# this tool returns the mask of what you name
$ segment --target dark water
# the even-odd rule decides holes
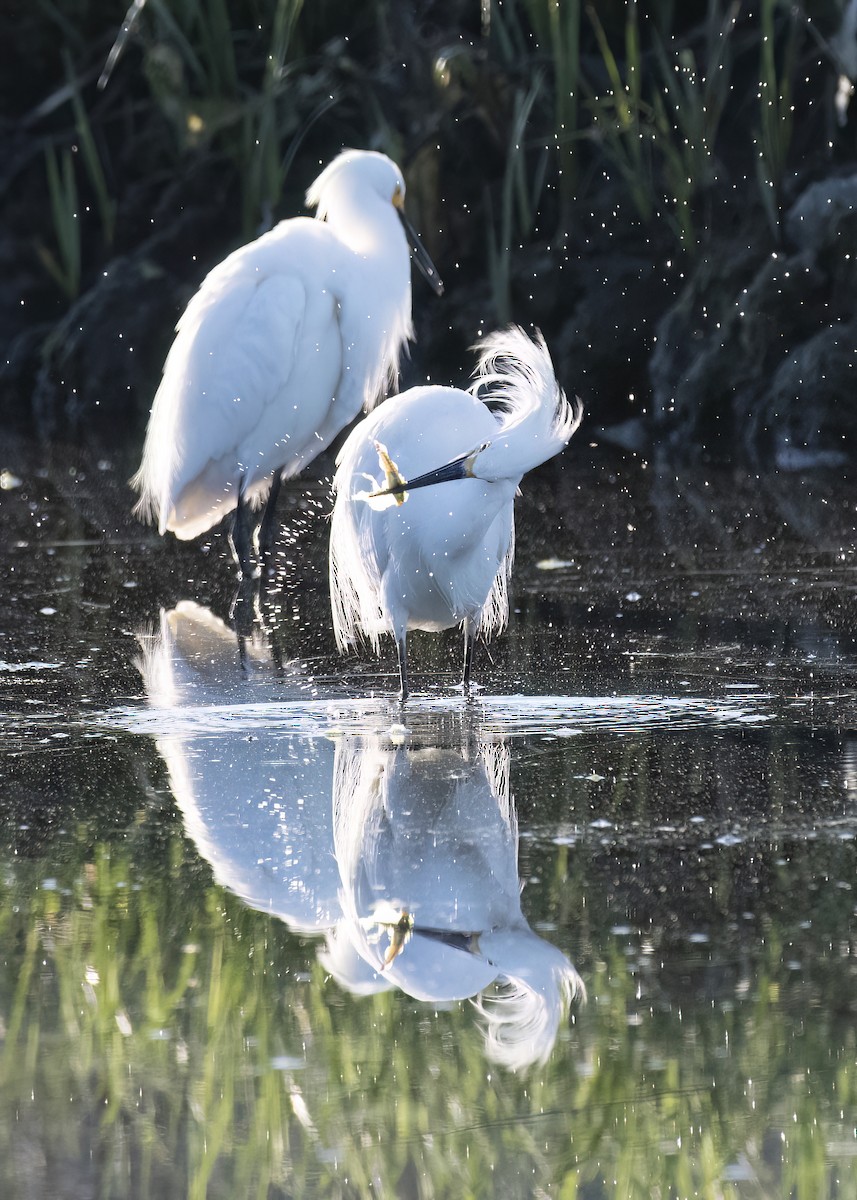
[[[238,603],[222,535],[188,547],[156,539],[129,520],[120,467],[69,456],[44,464],[25,446],[9,461],[0,500],[4,616],[0,633],[0,832],[0,1194],[18,1197],[857,1196],[857,755],[854,491],[840,481],[680,477],[594,451],[531,483],[519,504],[519,552],[508,633],[477,655],[478,701],[467,707],[455,691],[461,649],[457,635],[413,638],[414,699],[403,713],[394,703],[394,657],[336,656],[327,613],[325,487],[302,484],[285,496],[280,571],[262,598]]]

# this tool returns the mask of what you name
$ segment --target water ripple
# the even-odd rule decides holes
[[[459,698],[414,698],[403,712],[394,701],[373,699],[299,699],[282,702],[231,703],[173,707],[119,707],[94,717],[96,725],[158,737],[181,737],[257,731],[305,737],[388,732],[393,738],[425,733],[442,717],[476,723],[483,735],[571,737],[591,729],[610,730],[617,733],[633,733],[659,728],[684,729],[716,725],[758,725],[773,719],[766,707],[772,697],[755,693],[741,696],[733,692],[719,699],[656,695],[633,695],[610,697],[556,696],[482,696],[470,706]]]

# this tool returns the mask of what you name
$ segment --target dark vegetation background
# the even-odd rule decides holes
[[[122,0],[4,0],[0,9],[0,432],[107,447],[134,460],[176,319],[207,271],[229,251],[284,217],[302,213],[304,189],[343,145],[383,149],[404,166],[410,211],[448,287],[440,302],[415,278],[414,307],[418,338],[402,381],[463,382],[471,368],[468,347],[480,332],[512,319],[544,330],[564,386],[584,398],[588,432],[649,456],[722,459],[785,470],[848,465],[854,456],[857,257],[855,107],[848,108],[849,77],[857,77],[857,6],[850,0],[786,3],[775,0],[598,0],[310,0],[137,0],[106,87],[98,85],[126,12]]]

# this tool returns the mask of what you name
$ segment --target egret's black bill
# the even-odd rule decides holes
[[[439,296],[443,294],[444,286],[431,258],[422,243],[414,227],[402,209],[397,207],[398,214],[407,236],[414,260],[422,273],[435,293]]]
[[[436,484],[473,477],[472,467],[476,458],[491,443],[484,443],[478,449],[459,456],[440,467],[410,480],[400,482],[373,493],[373,497],[397,494]]]

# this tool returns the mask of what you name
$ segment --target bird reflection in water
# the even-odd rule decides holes
[[[342,918],[328,936],[322,960],[343,986],[368,990],[367,966],[379,987],[394,985],[418,1000],[438,1003],[473,998],[483,1020],[489,1058],[515,1069],[548,1057],[572,998],[585,992],[581,980],[564,953],[531,931],[522,912],[517,864],[518,832],[514,805],[509,788],[509,747],[480,737],[477,722],[469,721],[464,744],[453,747],[394,745],[384,733],[343,738],[338,743],[334,769],[333,814],[335,852],[341,879]]]
[[[268,668],[260,655],[253,676],[239,665],[234,633],[207,610],[188,602],[162,617],[160,635],[147,644],[141,664],[155,734],[185,826],[218,880],[253,908],[278,916],[296,933],[321,935],[319,959],[341,987],[359,996],[396,988],[429,1005],[471,999],[478,1012],[489,1059],[516,1070],[547,1060],[573,999],[585,995],[582,980],[564,953],[531,930],[521,910],[516,811],[510,790],[510,751],[502,737],[482,730],[475,713],[424,714],[411,734],[390,724],[390,707],[325,697],[298,668]]]

